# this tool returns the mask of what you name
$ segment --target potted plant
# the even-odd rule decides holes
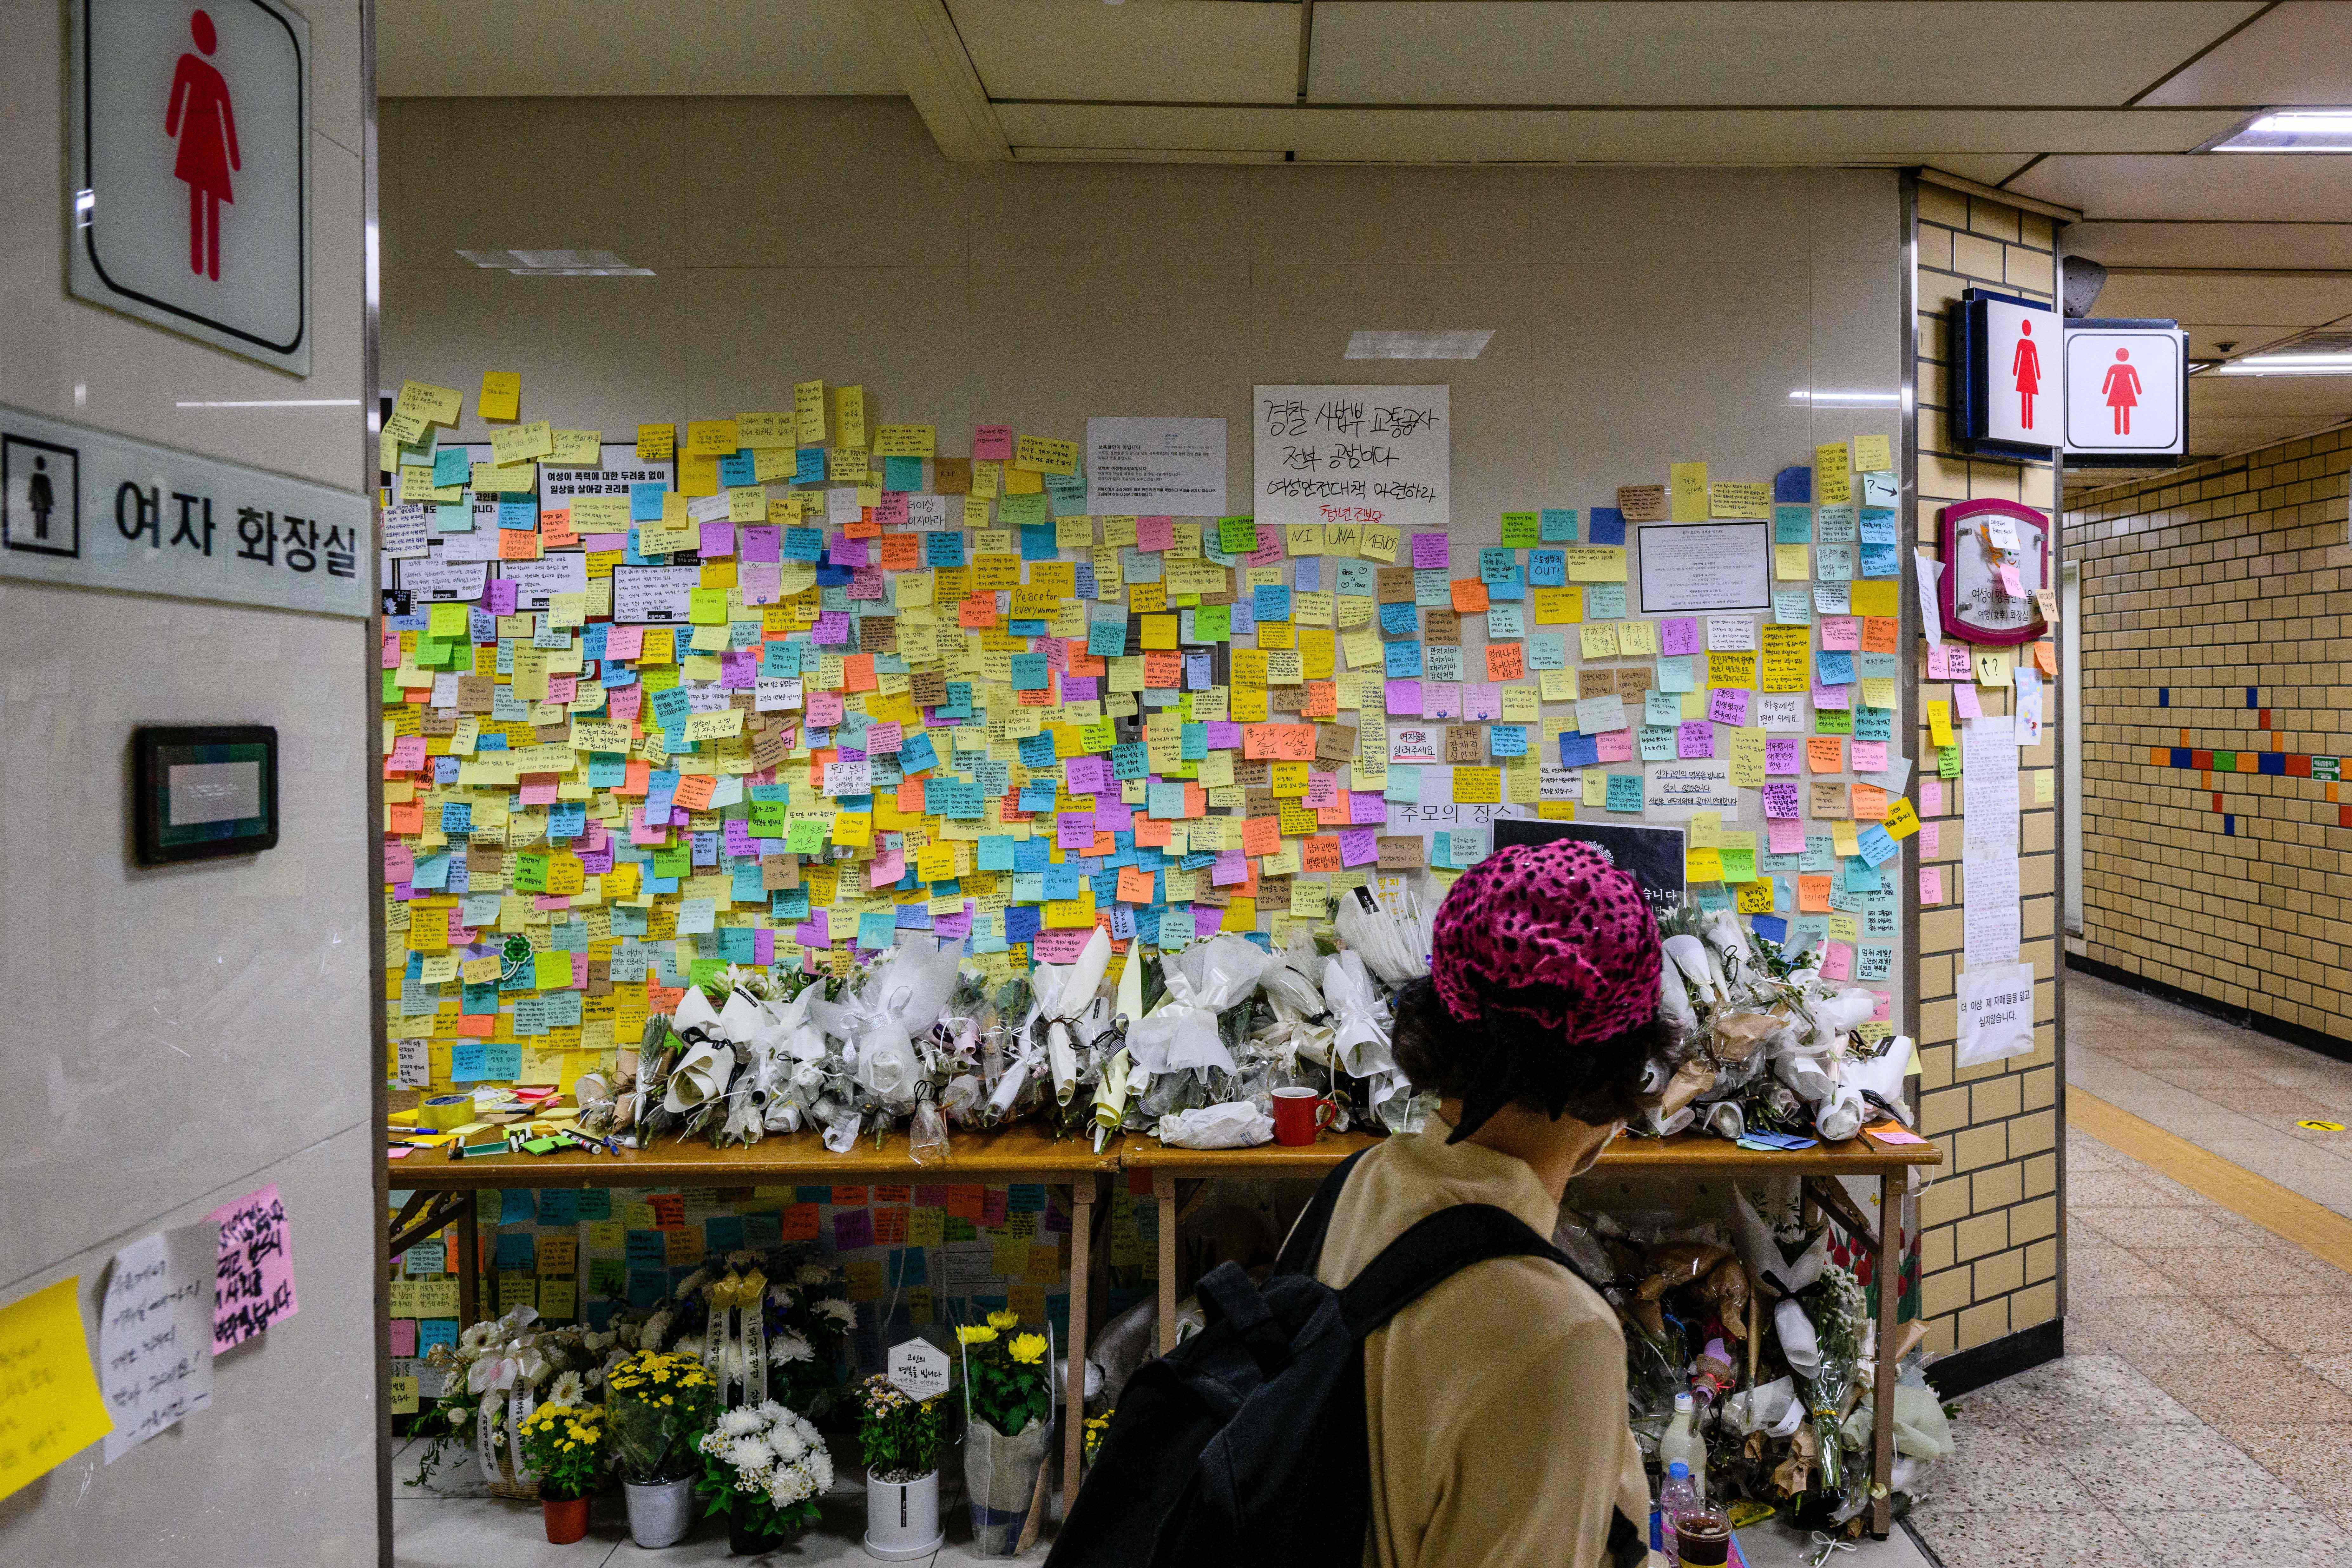
[[[607,1414],[604,1406],[552,1402],[540,1405],[519,1426],[521,1454],[538,1478],[547,1538],[551,1544],[578,1542],[586,1534],[591,1497],[596,1489],[603,1463]]]
[[[492,1494],[528,1500],[538,1494],[528,1465],[509,1441],[509,1432],[538,1402],[540,1388],[551,1383],[601,1383],[599,1361],[614,1336],[570,1326],[548,1328],[539,1325],[535,1310],[520,1306],[498,1320],[477,1322],[466,1330],[455,1346],[436,1346],[425,1358],[426,1366],[440,1378],[439,1419],[419,1423],[427,1441],[413,1486],[429,1486],[454,1447],[473,1447]]]
[[[683,1539],[694,1524],[693,1489],[699,1465],[698,1442],[710,1425],[716,1402],[716,1382],[699,1361],[689,1355],[643,1351],[621,1360],[609,1373],[608,1426],[615,1458],[625,1485],[632,1537],[641,1547],[664,1547]]]
[[[1012,1555],[1017,1549],[1049,1447],[1051,1410],[1049,1341],[1037,1333],[1018,1333],[1018,1313],[997,1310],[982,1325],[960,1327],[957,1331],[963,1356],[967,1428],[964,1461],[976,1552],[983,1555]]]
[[[921,1401],[912,1398],[882,1373],[867,1377],[858,1390],[860,1448],[867,1470],[866,1552],[880,1560],[896,1561],[930,1556],[943,1542],[938,1503],[939,1459],[946,1439],[944,1394]]]
[[[744,1556],[774,1551],[818,1518],[817,1499],[834,1481],[828,1447],[813,1424],[773,1400],[723,1411],[698,1443],[704,1469],[697,1489],[705,1500],[707,1511],[728,1519],[730,1552]]]

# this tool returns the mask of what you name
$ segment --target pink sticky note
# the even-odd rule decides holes
[[[1766,740],[1766,772],[1769,776],[1793,776],[1800,773],[1801,765],[1801,742],[1795,737],[1770,737]]]
[[[741,529],[739,541],[740,559],[747,563],[775,563],[780,561],[782,527],[778,526],[746,525]]]
[[[1940,854],[1940,822],[1923,822],[1917,832],[1921,856],[1931,858]]]
[[[1974,684],[1963,682],[1954,686],[1952,689],[1955,710],[1961,719],[1972,720],[1982,716],[1982,710]]]
[[[1712,721],[1737,727],[1747,725],[1751,692],[1744,688],[1715,689],[1710,694],[1709,717]]]
[[[698,554],[704,558],[732,556],[736,547],[735,523],[729,521],[713,521],[701,523]]]
[[[1705,720],[1681,721],[1677,726],[1677,758],[1682,759],[1711,759],[1714,755],[1714,728],[1711,721]]]
[[[1700,645],[1698,623],[1696,618],[1671,618],[1661,621],[1660,646],[1662,655],[1671,657],[1693,654],[1698,651]]]
[[[607,704],[612,721],[617,724],[631,724],[635,720],[643,703],[643,687],[635,685],[607,689]]]
[[[499,579],[488,583],[487,590],[489,609],[494,615],[508,616],[515,613],[518,601],[519,584],[511,580]]]
[[[1092,928],[1083,930],[1068,929],[1042,930],[1033,939],[1033,953],[1039,962],[1060,963],[1073,963],[1080,955],[1092,932]],[[1222,910],[1210,911],[1222,916]]]
[[[646,628],[641,626],[612,626],[606,635],[606,658],[615,660],[633,661],[642,657],[642,645]]]
[[[2004,563],[1999,567],[1998,575],[2004,593],[2009,597],[2021,599],[2026,597],[2018,569],[2015,565]]]
[[[1302,800],[1302,805],[1310,809],[1319,810],[1332,804],[1339,795],[1337,773],[1322,772],[1310,772],[1308,787]]]
[[[1391,715],[1421,716],[1423,711],[1423,683],[1417,679],[1388,679],[1385,684],[1386,711]]]
[[[873,520],[877,524],[886,527],[904,528],[910,521],[910,505],[908,494],[903,491],[885,490],[873,509]]]
[[[869,868],[869,888],[883,888],[897,882],[905,874],[906,865],[903,849],[887,849],[878,853]]]
[[[402,883],[410,880],[414,870],[414,852],[409,846],[388,841],[383,847],[384,877],[387,883]]]
[[[1801,819],[1791,818],[1774,818],[1768,822],[1769,853],[1777,854],[1801,853],[1803,847],[1803,825]]]
[[[1844,981],[1851,977],[1853,953],[1852,945],[1843,942],[1830,942],[1824,947],[1821,974],[1824,980]]]
[[[1761,796],[1765,814],[1768,819],[1797,821],[1801,818],[1800,787],[1795,784],[1767,783],[1762,788]]]
[[[1940,867],[1921,867],[1919,873],[1920,902],[1924,905],[1940,904],[1943,900],[1942,870]]]
[[[1143,516],[1138,518],[1138,550],[1143,552],[1165,552],[1173,543],[1173,518],[1169,516]]]
[[[1844,616],[1823,617],[1821,622],[1822,647],[1830,650],[1857,650],[1860,645],[1860,624],[1857,618]]]
[[[1010,426],[979,426],[974,428],[972,442],[972,456],[975,460],[1011,460],[1013,454],[1013,432]]]
[[[1621,730],[1605,731],[1594,737],[1598,763],[1628,763],[1633,757],[1633,735],[1631,730]]]
[[[396,740],[385,764],[387,773],[415,773],[425,767],[427,762],[425,739],[421,736],[405,736]]]
[[[413,1357],[416,1354],[417,1325],[415,1319],[394,1319],[389,1324],[388,1351],[393,1357]]]
[[[1884,771],[1887,764],[1887,747],[1885,742],[1855,740],[1852,743],[1852,771],[1857,773],[1871,773]]]
[[[1929,776],[1920,780],[1918,811],[1923,817],[1941,816],[1945,810],[1945,794],[1943,782],[1940,778]]]
[[[1417,570],[1445,570],[1451,564],[1447,536],[1442,532],[1426,532],[1411,535],[1412,567]]]
[[[219,1354],[298,1312],[288,1215],[277,1185],[273,1183],[215,1211],[206,1218],[220,1227],[215,1290],[214,1353]]]

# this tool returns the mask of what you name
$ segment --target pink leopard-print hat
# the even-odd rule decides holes
[[[1431,982],[1451,1016],[1465,1024],[1505,1012],[1560,1031],[1563,1044],[1589,1044],[1612,1038],[1654,1018],[1659,1005],[1661,951],[1656,921],[1633,877],[1588,843],[1559,839],[1544,845],[1506,847],[1459,877],[1433,918]]]

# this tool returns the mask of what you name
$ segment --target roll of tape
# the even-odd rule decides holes
[[[471,1095],[449,1095],[425,1100],[418,1107],[418,1118],[421,1125],[442,1131],[448,1131],[463,1125],[474,1119],[473,1100]]]

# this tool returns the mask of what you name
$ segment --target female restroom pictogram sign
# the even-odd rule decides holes
[[[2131,412],[2139,400],[2140,382],[2137,373],[2129,363],[2129,350],[2119,346],[2115,353],[2116,363],[2106,370],[2102,389],[2106,405],[2112,412],[2113,433],[2120,436],[2131,434]]]
[[[218,33],[212,18],[204,9],[194,9],[188,24],[196,52],[182,53],[176,64],[164,120],[164,133],[177,142],[173,177],[188,185],[188,233],[191,272],[218,281],[221,277],[221,206],[234,203],[232,174],[242,167],[231,91],[223,72],[208,59],[218,48]]]
[[[2030,433],[2036,428],[2033,404],[2043,378],[2038,349],[2032,336],[2032,328],[2030,320],[2019,322],[2020,333],[2012,358],[2011,369],[2020,402],[2019,425]]]

